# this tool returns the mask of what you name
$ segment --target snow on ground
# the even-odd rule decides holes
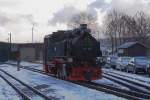
[[[37,63],[39,62],[35,63],[30,62],[22,61],[19,63],[24,66],[28,66],[34,68],[41,70],[43,70],[43,64]],[[7,63],[16,64],[18,63],[15,61],[7,61]]]
[[[96,83],[104,84],[116,87],[123,89],[129,90],[130,89],[126,87],[116,83],[108,79],[104,78],[98,80],[92,81]]]
[[[40,70],[43,70],[43,64],[35,63],[29,62],[21,61],[21,65],[25,66],[29,66]]]
[[[9,83],[8,85],[1,77],[0,79],[0,100],[21,100],[21,98],[15,90],[10,86],[9,87]]]
[[[136,81],[139,80],[140,80],[146,83],[150,83],[150,77],[146,77],[136,74],[129,73],[115,70],[111,69],[103,69],[104,71],[108,71],[120,74],[125,76],[133,78],[131,79]]]
[[[128,88],[118,84],[112,81],[105,78],[102,78],[102,79],[94,81],[92,82],[100,83],[113,86],[116,87],[124,89],[127,89],[128,91]],[[42,66],[43,68],[43,65],[41,64],[34,63],[22,61],[21,64],[22,65],[27,66],[31,66],[29,67],[35,68],[41,70],[43,70]]]
[[[41,90],[45,92],[44,93],[55,98],[62,100],[124,100],[124,99],[113,95],[102,92],[101,92],[91,89],[74,84],[66,81],[61,80],[48,76],[44,75],[34,72],[29,71],[22,69],[20,70],[22,71],[16,71],[18,70],[14,67],[11,67],[11,65],[8,65],[4,64],[6,65],[1,65],[0,67],[11,74],[30,85],[36,87],[42,86],[46,87]]]

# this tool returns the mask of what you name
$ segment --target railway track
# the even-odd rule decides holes
[[[11,75],[5,71],[1,69],[0,70],[0,77],[4,80],[14,89],[15,89],[22,98],[24,100],[38,100],[36,99],[41,100],[54,100],[52,98],[45,95],[38,90],[33,87],[30,86],[18,79]]]
[[[108,85],[101,84],[97,83],[89,82],[73,82],[75,83],[86,87],[100,91],[102,91],[108,93],[113,94],[117,96],[125,98],[131,100],[146,100],[150,99],[150,96],[149,95],[145,95],[145,94],[132,91],[128,90],[126,90],[115,87]]]
[[[135,78],[134,76],[134,78],[130,76],[128,76],[114,72],[110,71],[107,71],[103,70],[104,72],[109,73],[115,74],[120,76],[125,77],[131,79],[137,80],[137,81],[145,83],[150,84],[150,82],[142,80],[138,78]]]
[[[101,91],[115,95],[121,97],[133,100],[145,100],[143,99],[147,100],[150,99],[150,95],[148,94],[142,93],[141,91],[139,92],[140,91],[135,91],[122,89],[112,86],[98,83],[88,82],[74,82],[70,81],[70,82],[83,86],[93,89],[100,91]],[[46,75],[51,76],[56,78],[56,77],[50,74],[48,74],[41,70],[35,69],[28,66],[21,66],[21,68],[35,72]],[[10,65],[14,65],[16,64],[12,64]]]
[[[150,95],[149,86],[142,84],[140,84],[136,82],[126,79],[122,77],[117,76],[110,74],[104,72],[103,77],[104,77],[115,82],[127,87],[131,90],[143,93],[149,95]]]

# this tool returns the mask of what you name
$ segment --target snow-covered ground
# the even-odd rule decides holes
[[[0,100],[20,100],[21,98],[15,90],[10,86],[9,87],[9,83],[8,85],[1,77],[0,79]]]
[[[114,82],[105,78],[102,78],[102,79],[94,81],[92,82],[100,83],[113,86],[116,87],[124,89],[128,89],[128,88]],[[21,65],[28,66],[29,66],[36,69],[43,70],[43,65],[41,64],[28,62],[23,61],[22,60]],[[15,62],[10,62],[13,63]]]
[[[36,88],[43,87],[45,88],[41,88],[41,92],[42,91],[49,96],[51,96],[58,99],[63,100],[124,100],[124,99],[113,95],[102,92],[101,92],[91,89],[74,84],[69,82],[53,78],[53,77],[48,76],[44,75],[34,72],[29,71],[24,69],[21,69],[21,71],[16,71],[18,70],[14,67],[11,67],[11,65],[3,64],[4,65],[0,65],[0,68],[3,69],[26,83],[31,85],[32,86]],[[1,85],[0,83],[0,90],[3,87],[5,87],[5,85]],[[5,98],[4,100],[7,100],[7,96]],[[0,94],[0,95],[4,95],[2,94]],[[17,100],[16,98],[15,100]]]
[[[104,84],[116,87],[123,89],[129,90],[130,89],[126,87],[116,83],[108,79],[104,78],[98,80],[92,81],[96,83]]]
[[[37,69],[42,70],[43,70],[43,64],[37,63],[27,62],[23,61],[22,60],[21,65],[26,66],[30,66]]]
[[[19,63],[24,66],[27,66],[32,67],[36,69],[43,70],[43,64],[37,63],[39,62],[35,63],[30,62],[22,61]],[[16,64],[18,63],[14,61],[7,61],[7,63]]]

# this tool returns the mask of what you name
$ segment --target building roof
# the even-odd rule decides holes
[[[118,47],[118,48],[123,49],[128,48],[138,43],[139,42],[127,42],[123,44]]]
[[[0,43],[9,43],[7,42],[6,42],[0,41]]]
[[[43,45],[43,43],[18,43],[20,44],[15,44],[19,46],[19,48],[24,47],[42,47]]]

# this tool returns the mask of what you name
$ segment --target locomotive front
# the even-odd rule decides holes
[[[73,58],[73,63],[74,67],[72,69],[72,75],[68,78],[71,80],[95,80],[99,78],[101,78],[101,66],[97,65],[96,62],[96,57],[101,57],[102,55],[100,48],[100,44],[90,33],[90,29],[88,29],[86,24],[82,24],[78,30],[78,31],[76,30],[72,33],[74,34],[78,34],[78,36],[74,37],[71,42],[72,42],[71,45],[70,50],[71,48],[71,55]]]
[[[100,66],[96,64],[96,57],[98,57],[102,56],[102,54],[100,50],[100,44],[95,38],[94,39],[90,33],[90,31],[85,24],[82,24],[79,28],[69,31],[64,31],[59,34],[60,32],[59,30],[58,32],[46,37],[44,43],[44,66],[45,71],[53,74],[59,77],[64,78],[70,80],[85,80],[83,81],[95,80],[101,78],[102,75],[101,68]],[[54,39],[55,36],[55,41]]]

